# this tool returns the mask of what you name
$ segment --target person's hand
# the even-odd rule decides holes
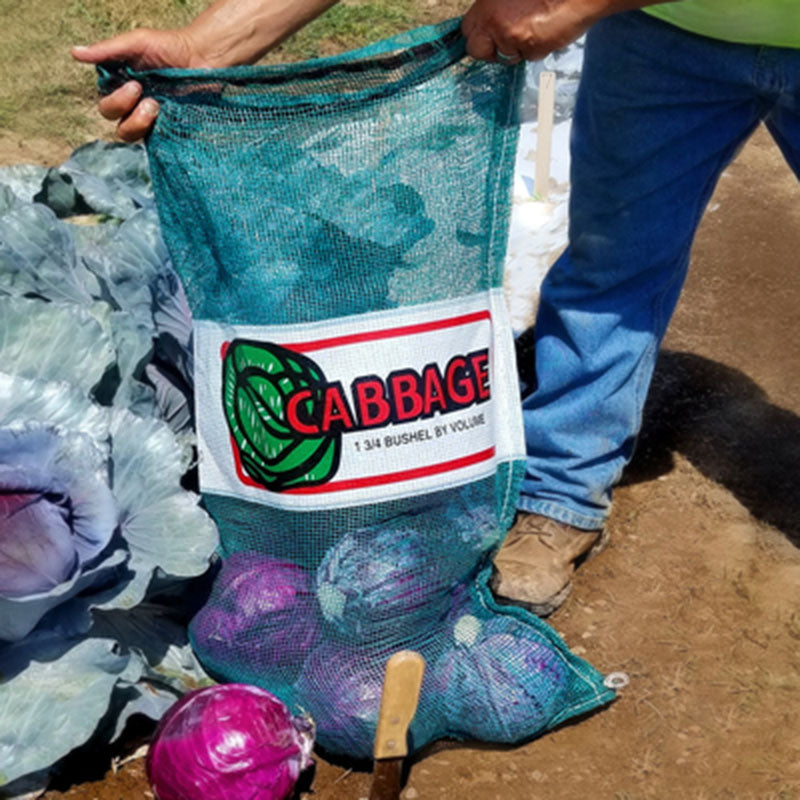
[[[334,4],[338,0],[218,0],[182,29],[170,30],[138,29],[89,46],[71,48],[72,56],[82,62],[94,64],[110,60],[124,61],[136,70],[170,67],[183,68],[220,68],[255,63],[267,52]],[[98,109],[105,118],[118,121],[117,132],[122,140],[133,141],[145,135],[154,124],[158,111],[158,104],[153,98],[142,98],[142,87],[137,81],[130,81],[99,101]]]
[[[543,58],[551,52],[564,47],[578,38],[598,19],[623,8],[643,6],[654,1],[618,0],[476,0],[462,20],[462,31],[467,40],[467,52],[476,59],[506,63],[516,63],[522,60],[535,60]]]
[[[82,62],[95,64],[111,60],[126,61],[135,71],[163,67],[200,67],[209,66],[207,59],[195,43],[190,34],[183,30],[162,30],[138,29],[86,47],[75,47],[70,51],[73,57]],[[146,135],[154,123],[159,109],[158,103],[153,98],[142,98],[142,85],[135,81],[129,81],[99,101],[98,108],[102,116],[109,120],[118,121],[117,132],[120,138],[126,141],[134,141]]]

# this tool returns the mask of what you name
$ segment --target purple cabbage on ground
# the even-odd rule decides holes
[[[240,683],[208,687],[189,693],[170,708],[160,723],[149,750],[146,765],[148,777],[158,800],[284,800],[290,796],[302,770],[311,764],[310,755],[313,744],[313,725],[305,718],[293,718],[284,704],[265,690]]]

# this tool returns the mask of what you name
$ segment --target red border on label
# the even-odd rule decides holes
[[[471,455],[432,465],[373,476],[337,481],[311,487],[299,487],[286,490],[280,494],[316,494],[328,492],[358,489],[421,478],[466,467],[492,458],[495,453],[495,448],[491,447]]]
[[[487,309],[442,320],[407,325],[375,331],[365,332],[321,339],[309,342],[293,343],[281,343],[282,346],[302,353],[363,342],[405,336],[469,324],[483,320],[491,320],[491,314]]]
[[[298,487],[272,494],[293,495],[319,494],[365,488],[417,479],[460,469],[491,459],[495,454],[495,447],[490,447],[475,453],[446,461],[411,469],[371,476],[335,481],[311,487]],[[487,320],[491,323],[491,314],[488,309],[439,320],[413,324],[298,343],[279,343],[282,347],[302,353],[359,343],[422,333],[465,325]],[[272,491],[255,481],[244,472],[235,442],[231,435],[230,443],[237,476],[242,484],[265,491]],[[226,341],[221,345],[221,357],[224,358],[230,343]]]

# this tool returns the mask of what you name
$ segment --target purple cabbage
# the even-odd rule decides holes
[[[284,704],[265,690],[242,684],[229,684],[209,687],[188,693],[172,707],[161,720],[148,753],[146,764],[147,774],[157,800],[283,800],[290,796],[301,772],[311,763],[309,756],[313,745],[313,726],[306,718],[293,718]]]
[[[27,635],[50,609],[86,588],[93,581],[92,564],[110,542],[117,522],[116,504],[99,466],[99,454],[87,438],[79,434],[61,436],[42,427],[15,432],[0,429],[0,639],[16,641]]]
[[[443,517],[445,523],[448,527],[448,534],[453,540],[450,547],[454,550],[459,549],[464,553],[477,561],[486,553],[498,545],[506,531],[501,527],[493,505],[486,502],[472,501],[470,497],[459,497],[456,502],[449,503],[446,508]]]
[[[304,665],[295,687],[295,703],[310,714],[315,723],[317,742],[330,752],[357,759],[371,758],[386,662],[394,651],[360,647],[347,647],[335,642],[326,642],[312,652]],[[429,742],[438,728],[438,718],[432,717],[423,698],[409,731],[410,749],[415,750]]]
[[[316,646],[319,638],[319,617],[308,573],[296,564],[249,551],[240,551],[226,559],[216,579],[208,601],[191,622],[190,633],[196,652],[218,673],[246,675],[254,682],[279,679],[291,683],[309,652]]]
[[[374,644],[391,641],[437,625],[447,612],[448,594],[454,579],[448,560],[433,552],[426,541],[426,534],[412,527],[394,525],[360,530],[345,535],[326,554],[317,572],[316,584],[319,603],[324,618],[343,636],[357,642]]]
[[[50,493],[44,488],[5,492],[0,497],[0,590],[7,597],[19,597],[46,592],[53,589],[70,578],[79,569],[79,561],[69,524],[68,496],[51,484]],[[0,465],[0,486],[6,486],[15,482],[7,469]]]
[[[466,613],[457,618],[452,628],[451,645],[432,667],[431,688],[440,695],[444,704],[448,730],[456,736],[500,743],[513,743],[530,737],[544,729],[563,707],[570,680],[570,669],[563,656],[530,626],[510,617],[500,616],[486,620]]]

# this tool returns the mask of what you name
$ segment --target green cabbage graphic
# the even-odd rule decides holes
[[[313,395],[305,404],[308,417],[312,417],[314,405],[318,404],[326,378],[320,368],[309,358],[273,343],[237,339],[230,344],[223,361],[223,404],[227,421],[243,470],[251,479],[268,489],[277,492],[299,487],[319,485],[329,480],[337,471],[341,449],[341,437],[338,432],[314,436],[302,435],[291,429],[286,420],[286,404],[290,395],[301,389],[310,389]]]

